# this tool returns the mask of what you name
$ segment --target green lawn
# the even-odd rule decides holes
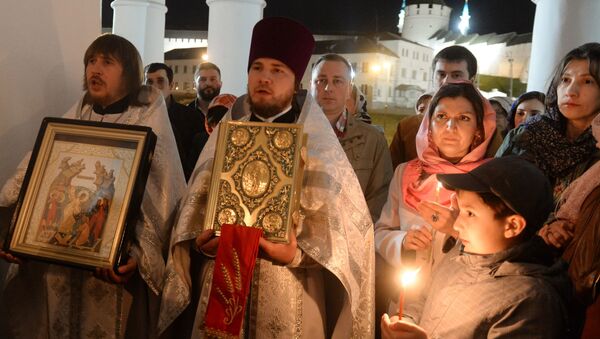
[[[397,114],[383,113],[375,111],[368,111],[372,118],[372,125],[382,126],[384,129],[384,133],[389,146],[397,127],[398,122],[402,119],[410,115],[410,114],[414,114],[414,110],[410,109],[405,110],[407,111],[402,111],[403,114]]]
[[[404,109],[396,108],[397,112],[389,113],[389,111],[381,110],[369,110],[369,114],[372,116],[372,125],[382,126],[384,129],[384,133],[389,146],[390,143],[396,130],[397,125],[400,120],[410,115],[414,114],[414,110],[411,108]],[[195,98],[194,94],[174,94],[175,100],[183,104],[187,104]]]

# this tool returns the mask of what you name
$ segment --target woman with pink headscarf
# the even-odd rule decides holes
[[[377,253],[389,264],[398,270],[408,266],[420,267],[419,279],[420,283],[410,289],[416,296],[436,263],[440,262],[441,257],[456,244],[456,232],[452,227],[457,216],[456,199],[451,192],[439,185],[436,174],[465,173],[483,164],[487,148],[494,134],[496,123],[495,112],[489,102],[482,97],[477,89],[469,82],[447,84],[441,87],[432,99],[419,130],[416,141],[418,158],[400,165],[396,168],[389,190],[388,199],[383,208],[380,219],[375,223],[375,242]]]

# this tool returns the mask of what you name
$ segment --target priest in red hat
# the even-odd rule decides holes
[[[299,338],[371,338],[374,334],[374,254],[372,221],[357,178],[325,116],[314,99],[298,88],[314,48],[314,37],[303,25],[285,18],[265,18],[254,26],[248,64],[248,93],[238,98],[224,119],[303,124],[304,131],[308,136],[299,217],[288,244],[275,244],[251,233],[241,246],[236,231],[223,231],[220,237],[214,237],[210,230],[202,232],[208,192],[218,133],[212,134],[199,159],[172,238],[159,327],[163,330],[183,327],[172,322],[193,318],[192,337]],[[240,307],[222,317],[215,295],[220,274],[212,257],[217,254],[217,266],[221,267],[219,260],[224,249],[234,249],[246,258],[257,254],[247,246],[254,241],[259,251],[251,281],[251,292],[241,296]],[[201,253],[198,262],[194,262],[195,250]],[[180,315],[186,308],[193,313]],[[232,323],[240,324],[231,329]]]

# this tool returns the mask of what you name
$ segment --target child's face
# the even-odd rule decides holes
[[[459,232],[459,238],[464,245],[464,251],[477,254],[490,254],[499,252],[508,248],[510,244],[510,240],[505,237],[506,219],[500,220],[495,219],[493,210],[488,206],[484,202],[478,194],[468,191],[458,191],[458,203],[460,211],[459,216],[454,225],[454,229]]]

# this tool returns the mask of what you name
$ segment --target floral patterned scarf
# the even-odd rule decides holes
[[[589,159],[596,150],[596,141],[593,136],[590,127],[575,140],[571,141],[566,138],[565,133],[566,128],[562,116],[559,117],[556,112],[551,112],[546,115],[539,115],[534,117],[525,124],[524,129],[523,137],[518,140],[516,146],[526,151],[534,160],[536,164],[544,173],[551,178],[561,178],[569,174],[573,168]]]

